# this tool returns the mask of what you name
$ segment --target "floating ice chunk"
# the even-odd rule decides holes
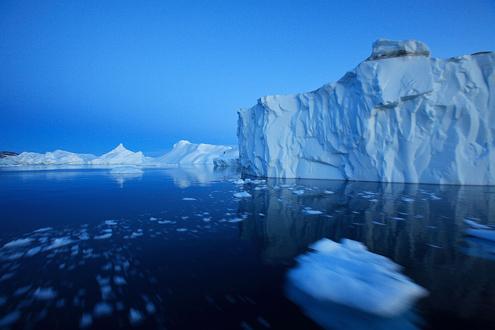
[[[95,236],[94,239],[99,240],[107,239],[111,237],[112,237],[112,233],[110,232],[105,233],[100,235]]]
[[[76,241],[71,240],[70,237],[66,236],[67,237],[62,237],[53,239],[51,245],[48,246],[47,249],[48,250],[59,248],[73,243]]]
[[[469,219],[464,219],[464,223],[470,227],[474,229],[484,229],[488,230],[492,229],[491,227],[481,224],[473,220]]]
[[[41,251],[41,247],[37,246],[38,247],[34,247],[30,249],[26,252],[26,256],[33,256],[40,252]]]
[[[410,203],[416,201],[412,198],[406,197],[402,197],[401,199],[402,201]]]
[[[243,191],[241,192],[235,193],[234,192],[234,197],[239,198],[248,198],[252,196],[248,193],[249,192]]]
[[[111,315],[113,311],[113,306],[106,302],[99,302],[94,306],[94,310],[93,313],[95,317],[100,317],[107,316]]]
[[[176,231],[179,232],[186,232],[187,230],[187,228],[177,228]]]
[[[111,226],[117,225],[117,220],[105,220],[105,224]]]
[[[154,304],[151,302],[147,302],[146,305],[146,310],[148,314],[154,314],[156,312],[156,308]]]
[[[80,328],[86,328],[91,326],[93,322],[93,319],[91,314],[87,313],[83,313],[79,324]]]
[[[465,230],[465,232],[467,235],[483,239],[493,241],[495,241],[495,229],[469,229]]]
[[[242,179],[236,179],[238,180],[233,181],[234,184],[238,185],[242,185],[246,182]]]
[[[19,296],[23,295],[28,292],[31,288],[31,285],[27,285],[29,286],[26,286],[18,288],[15,290],[13,295],[15,296]]]
[[[181,200],[188,201],[196,201],[196,198],[186,197]]]
[[[54,298],[57,296],[57,292],[51,288],[50,287],[46,288],[38,287],[34,293],[33,294],[34,297],[39,300],[49,300]]]
[[[161,220],[163,221],[158,221],[159,224],[170,224],[175,223],[175,221],[165,220]]]
[[[51,230],[53,229],[50,227],[44,227],[39,229],[38,229],[33,232],[36,233],[45,232]]]
[[[239,218],[238,217],[228,220],[228,222],[233,223],[241,222],[245,220],[245,218]]]
[[[155,217],[150,217],[149,219],[150,221],[154,221],[159,220]]]
[[[9,242],[4,245],[3,248],[13,248],[26,246],[32,243],[33,241],[33,239],[29,238],[23,238],[21,239],[17,239]]]
[[[121,276],[114,276],[114,281],[115,285],[121,286],[122,285],[126,285],[127,283],[125,279]]]
[[[305,208],[304,210],[303,208],[303,213],[305,213],[307,215],[319,215],[323,214],[323,212],[318,210],[314,210],[310,208]]]
[[[134,231],[131,235],[131,238],[135,238],[143,236],[143,232],[139,230],[135,232]]]
[[[294,194],[297,195],[302,195],[306,192],[303,190],[295,190],[291,192]]]
[[[129,312],[129,320],[131,324],[132,325],[134,326],[139,324],[142,322],[143,318],[143,314],[139,311],[135,309],[131,308]]]
[[[336,303],[384,317],[390,317],[401,314],[409,308],[415,300],[426,295],[427,291],[414,283],[399,272],[401,267],[387,258],[370,252],[361,243],[345,239],[340,244],[328,239],[322,239],[311,246],[314,251],[297,257],[298,265],[288,272],[289,283],[306,294],[320,301],[327,301]]]
[[[326,190],[325,189],[324,194],[335,194],[335,192],[330,190]]]
[[[5,317],[0,318],[0,328],[8,327],[9,326],[16,322],[20,317],[21,316],[21,312],[19,310],[15,310],[15,311],[9,313],[4,316]]]

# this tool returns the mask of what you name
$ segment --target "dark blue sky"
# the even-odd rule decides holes
[[[0,149],[19,151],[47,151],[59,148],[79,152],[102,153],[122,142],[130,148],[154,154],[168,150],[176,140],[185,139],[200,142],[236,144],[237,108],[252,106],[261,95],[294,93],[315,89],[323,84],[337,79],[369,55],[372,41],[380,37],[399,39],[415,38],[427,42],[435,57],[448,57],[483,50],[495,50],[495,1],[397,1],[180,1],[37,1],[1,0],[0,8]]]

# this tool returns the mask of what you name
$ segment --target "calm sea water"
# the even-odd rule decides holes
[[[234,184],[239,174],[198,168],[184,169],[150,169],[141,174],[111,174],[109,170],[76,170],[0,171],[0,261],[0,327],[47,329],[101,328],[234,329],[318,329],[318,323],[337,328],[370,328],[370,320],[343,308],[324,312],[324,322],[311,314],[311,307],[292,302],[286,295],[286,271],[295,265],[294,257],[304,252],[311,243],[323,237],[338,241],[346,237],[363,242],[371,251],[388,257],[404,267],[404,273],[429,291],[429,296],[419,301],[401,323],[393,323],[393,328],[444,328],[495,329],[495,243],[466,237],[464,219],[468,218],[486,224],[495,223],[495,187],[416,185],[316,180],[269,180],[264,184]],[[244,189],[253,197],[237,199],[232,195]],[[323,214],[309,214],[304,209],[320,210]]]

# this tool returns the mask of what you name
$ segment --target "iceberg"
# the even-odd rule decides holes
[[[380,39],[374,42],[371,56],[336,82],[327,84],[316,90],[300,94],[267,96],[260,98],[255,106],[238,111],[238,131],[240,164],[243,174],[264,177],[305,178],[419,183],[495,185],[495,177],[495,56],[495,52],[484,52],[444,59],[430,57],[430,51],[424,43],[412,40],[398,41]]]
[[[238,153],[237,148],[230,146],[223,145],[199,144],[192,143],[186,140],[181,140],[174,145],[172,150],[163,156],[156,159],[157,162],[161,164],[180,165],[215,165],[222,167],[236,162],[238,158]]]
[[[79,154],[62,150],[56,150],[56,151],[44,153],[24,152],[18,155],[13,155],[0,158],[0,165],[82,165],[86,164],[92,160],[96,158],[96,156],[89,154]]]
[[[298,265],[287,273],[290,285],[309,297],[322,302],[330,302],[359,310],[366,313],[382,317],[396,317],[406,312],[417,299],[427,295],[427,291],[400,273],[401,267],[386,257],[369,252],[363,244],[345,238],[340,244],[328,239],[322,239],[310,246],[313,251],[296,258]]]
[[[125,148],[122,143],[115,148],[109,152],[104,154],[90,162],[93,165],[122,165],[120,164],[140,165],[145,164],[146,158],[142,152],[133,152]]]

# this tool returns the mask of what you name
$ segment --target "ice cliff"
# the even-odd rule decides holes
[[[373,181],[494,185],[495,178],[495,52],[483,52],[446,59],[431,58],[429,48],[422,42],[410,40],[394,41],[381,39],[374,43],[371,56],[335,83],[328,84],[312,92],[284,96],[280,95],[262,97],[254,107],[239,111],[238,129],[240,164],[244,174],[266,177],[311,178]]]

